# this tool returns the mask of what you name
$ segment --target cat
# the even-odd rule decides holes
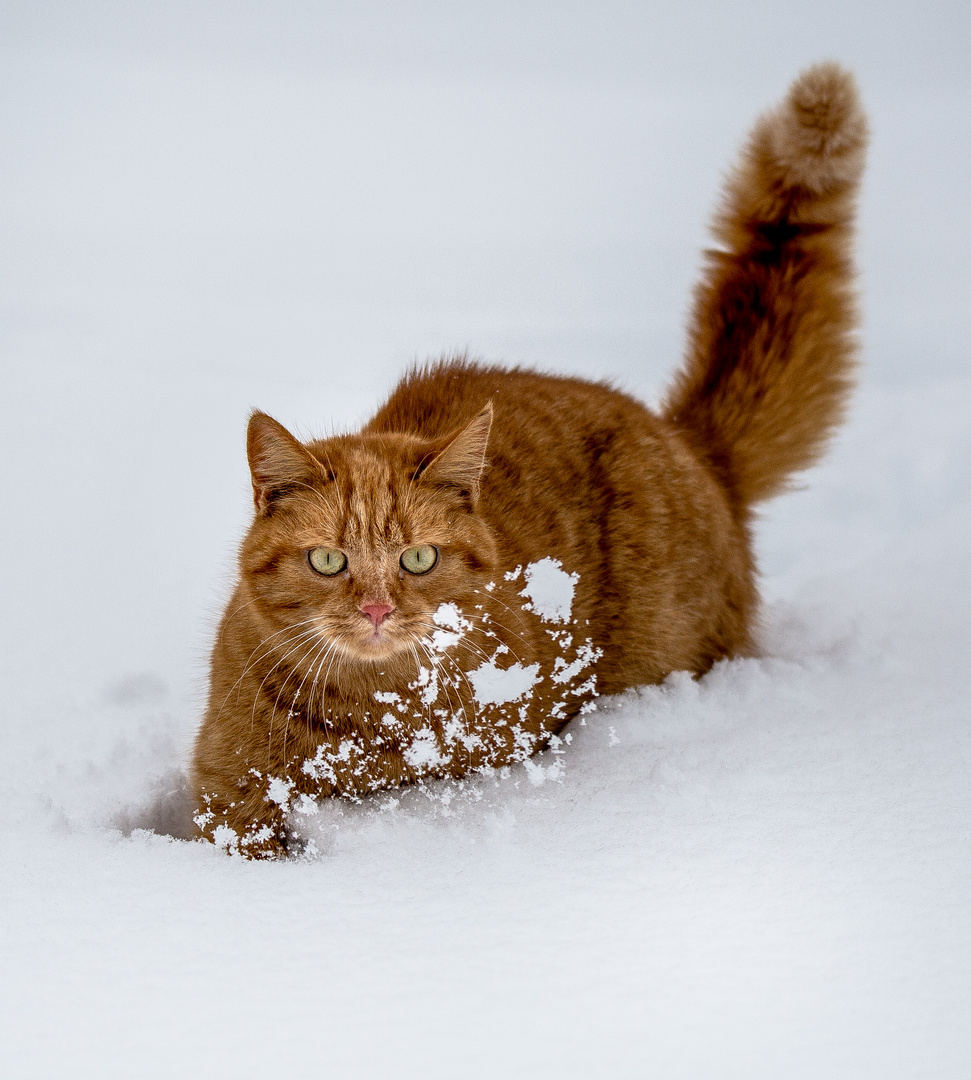
[[[256,514],[240,551],[239,580],[219,628],[212,655],[209,705],[195,743],[191,774],[198,832],[229,850],[262,859],[298,850],[300,817],[328,795],[360,800],[375,791],[517,763],[560,741],[569,720],[594,709],[596,696],[662,680],[676,669],[702,674],[720,659],[752,654],[758,599],[751,535],[753,507],[785,489],[793,473],[814,463],[844,412],[856,363],[856,311],[850,242],[868,131],[853,77],[826,62],[803,71],[780,106],[760,117],[731,176],[712,230],[721,247],[708,253],[690,319],[686,358],[657,414],[609,385],[453,359],[410,371],[362,431],[302,444],[269,415],[253,412],[246,438]]]

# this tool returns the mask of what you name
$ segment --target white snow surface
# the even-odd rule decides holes
[[[0,12],[0,299],[2,499],[0,1041],[4,1077],[536,1077],[952,1079],[971,1075],[971,559],[971,460],[969,10],[953,3],[834,4],[505,4],[229,5],[8,4]],[[719,179],[753,118],[807,61],[832,55],[858,70],[874,138],[861,212],[864,368],[849,422],[804,487],[766,507],[757,534],[766,599],[758,656],[600,702],[552,751],[506,774],[417,789],[359,804],[296,805],[318,854],[303,861],[252,863],[190,840],[184,770],[205,695],[205,658],[251,505],[243,438],[248,409],[258,405],[304,436],[356,428],[411,361],[449,348],[599,379],[654,400],[680,356],[682,324]]]

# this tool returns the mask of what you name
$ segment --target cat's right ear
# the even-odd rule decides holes
[[[477,500],[481,475],[485,466],[485,456],[493,419],[493,408],[491,400],[474,419],[462,429],[450,436],[444,448],[421,470],[422,480],[447,486],[464,493],[474,505]]]
[[[265,512],[274,500],[291,488],[304,484],[320,469],[317,461],[296,438],[279,423],[265,413],[255,410],[250,418],[247,433],[247,451],[253,487],[254,503],[258,513]]]

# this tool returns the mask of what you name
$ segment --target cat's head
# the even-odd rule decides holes
[[[348,435],[302,444],[275,420],[258,411],[250,418],[248,448],[256,514],[241,551],[241,571],[261,620],[274,631],[302,626],[306,641],[324,656],[327,648],[343,662],[379,663],[398,655],[421,655],[435,629],[432,616],[443,603],[465,603],[496,565],[496,546],[490,529],[476,511],[492,415],[490,404],[465,427],[443,439],[429,440],[399,433]]]

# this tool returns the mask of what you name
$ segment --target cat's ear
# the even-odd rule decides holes
[[[303,484],[320,471],[319,463],[295,437],[273,418],[257,410],[251,415],[247,432],[247,451],[253,487],[254,502],[258,512],[264,512],[275,499],[292,487]]]
[[[485,463],[485,455],[493,418],[493,403],[489,402],[483,410],[464,428],[450,438],[445,446],[422,471],[421,477],[424,481],[454,487],[468,494],[473,504],[477,498],[481,476]]]

